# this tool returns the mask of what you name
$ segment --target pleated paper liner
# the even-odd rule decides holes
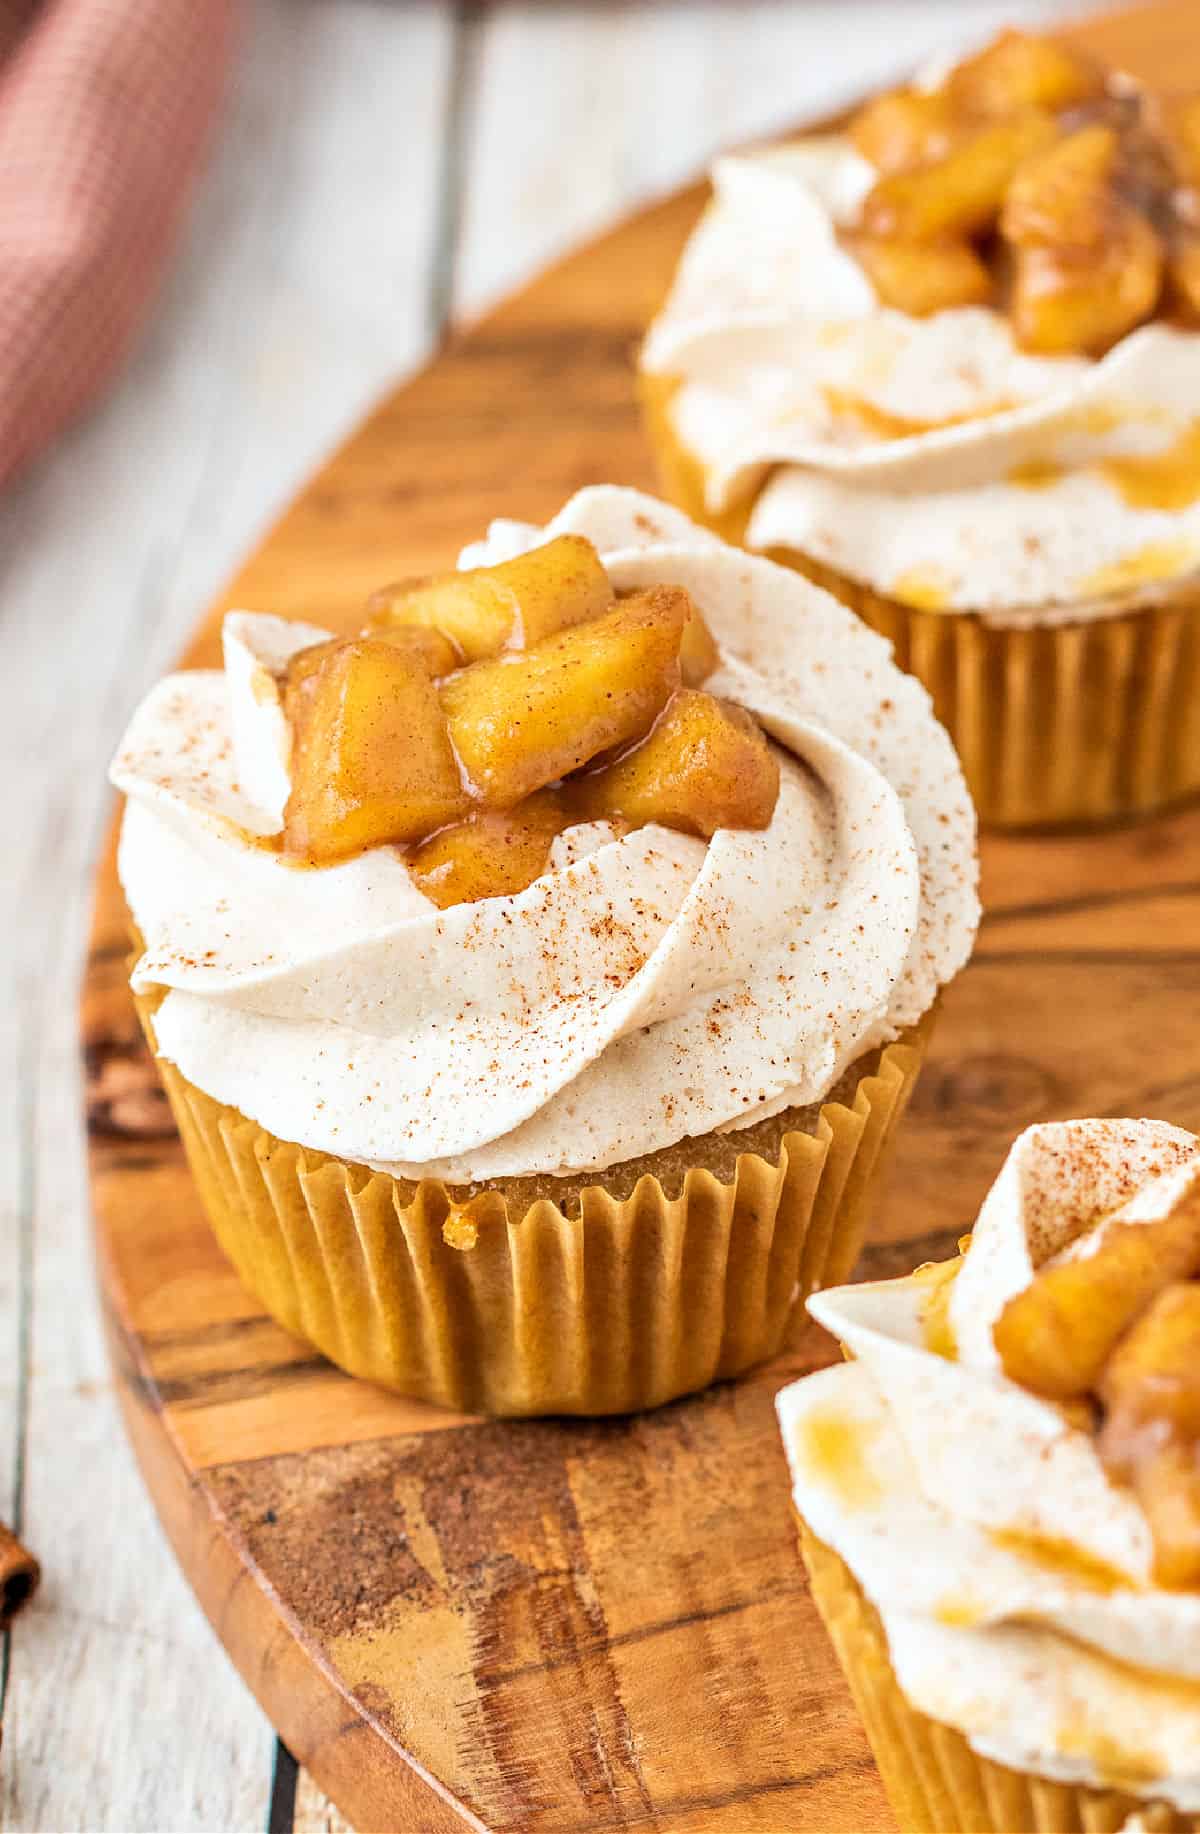
[[[662,1179],[628,1165],[604,1173],[605,1185],[555,1180],[511,1180],[489,1189],[449,1189],[436,1179],[413,1184],[281,1140],[189,1083],[169,1062],[159,1067],[215,1235],[246,1285],[279,1322],[354,1375],[458,1410],[502,1415],[615,1413],[651,1407],[749,1369],[780,1351],[803,1297],[817,1286],[844,1281],[858,1257],[882,1152],[917,1080],[930,1017],[895,1043],[859,1059],[824,1103],[758,1124],[744,1136],[757,1150],[738,1152],[738,1135],[713,1135],[688,1144],[696,1159],[685,1171],[673,1153]],[[153,1047],[153,998],[138,998],[139,1015]]]
[[[1196,1834],[1200,1822],[1165,1803],[1115,1789],[1068,1785],[1013,1770],[977,1755],[962,1734],[911,1707],[897,1684],[880,1618],[844,1562],[798,1518],[800,1538],[814,1597],[847,1678],[902,1834],[1117,1834],[1135,1812],[1147,1834]]]
[[[777,548],[769,555],[831,591],[893,644],[898,665],[924,682],[957,748],[982,823],[991,827],[1026,828],[1096,824],[1147,815],[1200,792],[1200,594],[1099,619],[1028,629],[993,627],[971,612],[919,610],[884,596],[791,549]],[[661,377],[643,379],[643,403],[664,489],[690,516],[729,539],[742,540],[753,504],[749,499],[718,515],[705,509],[703,467],[680,445],[667,412],[675,384]]]

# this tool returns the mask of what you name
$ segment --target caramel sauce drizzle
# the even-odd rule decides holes
[[[1016,399],[1000,399],[970,411],[937,419],[923,419],[899,415],[884,409],[863,397],[832,385],[824,385],[821,391],[830,410],[836,417],[853,420],[864,429],[886,442],[921,436],[989,419],[1023,405]]]
[[[800,1459],[813,1479],[836,1496],[848,1508],[869,1508],[881,1499],[881,1487],[865,1456],[873,1430],[859,1421],[828,1408],[810,1413],[802,1420],[798,1450]]]

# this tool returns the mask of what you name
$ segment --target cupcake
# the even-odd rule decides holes
[[[127,799],[118,866],[139,947],[132,984],[215,1233],[245,1282],[279,1321],[353,1373],[448,1406],[506,1414],[629,1411],[737,1374],[779,1350],[799,1297],[853,1267],[883,1149],[915,1081],[937,992],[968,957],[978,917],[973,812],[953,751],[921,685],[895,668],[885,643],[797,574],[727,547],[650,497],[609,487],[581,491],[546,528],[498,522],[455,571],[377,593],[357,637],[243,612],[224,620],[224,670],[171,675],[136,712],[111,772]]]
[[[899,663],[925,681],[960,753],[982,822],[1010,827],[1092,822],[1143,814],[1200,790],[1200,227],[1200,103],[1161,102],[1054,42],[1012,34],[934,80],[875,98],[843,130],[716,162],[712,196],[640,355],[642,397],[666,492],[694,518],[817,579],[893,642]]]
[[[1162,1122],[1088,1120],[1032,1127],[1017,1140],[960,1259],[924,1267],[906,1279],[829,1291],[808,1303],[853,1359],[790,1386],[777,1400],[804,1552],[815,1597],[850,1684],[903,1830],[1197,1830],[1200,1817],[1200,1140]]]

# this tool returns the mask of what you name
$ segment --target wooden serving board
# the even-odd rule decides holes
[[[207,1229],[126,990],[128,943],[110,846],[100,870],[82,1017],[98,1264],[118,1386],[142,1467],[178,1556],[226,1647],[288,1744],[356,1826],[424,1834],[468,1827],[500,1834],[781,1834],[886,1828],[891,1822],[862,1732],[809,1597],[793,1541],[772,1396],[785,1379],[828,1360],[833,1347],[812,1328],[788,1357],[749,1380],[632,1420],[503,1424],[450,1416],[351,1381],[270,1322],[234,1277]],[[984,849],[986,919],[974,962],[950,991],[861,1271],[882,1276],[952,1249],[1019,1128],[1033,1119],[1082,1114],[1155,1114],[1200,1131],[1200,808],[1130,830],[1067,840],[988,840]],[[448,346],[426,372],[395,394],[312,482],[204,622],[188,661],[215,660],[219,614],[232,603],[351,626],[368,591],[388,577],[443,565],[497,513],[543,521],[577,486],[603,479],[652,484],[632,402],[632,354],[703,199],[699,186],[646,211],[564,262]],[[1200,87],[1200,26],[1192,0],[1090,23],[1080,36],[1152,82]]]

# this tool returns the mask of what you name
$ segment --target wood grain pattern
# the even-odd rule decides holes
[[[110,853],[100,872],[83,1019],[99,1269],[116,1377],[131,1435],[171,1540],[223,1642],[298,1757],[356,1826],[420,1831],[472,1827],[494,1834],[576,1834],[609,1828],[676,1834],[781,1834],[887,1825],[879,1783],[795,1558],[771,1400],[780,1382],[831,1354],[814,1330],[788,1358],[753,1379],[630,1421],[500,1424],[448,1417],[349,1382],[265,1319],[222,1261],[199,1212],[125,993],[126,945]],[[1068,840],[991,842],[984,856],[988,915],[976,961],[950,993],[863,1271],[888,1273],[945,1250],[974,1210],[1013,1132],[1031,1118],[1072,1113],[1154,1113],[1200,1129],[1200,1082],[1188,1055],[1200,1018],[1200,810],[1137,830]],[[644,213],[567,261],[450,344],[433,367],[390,400],[316,478],[214,609],[190,655],[211,659],[218,612],[231,602],[347,623],[379,578],[443,563],[496,512],[543,519],[579,484],[610,477],[649,482],[631,397],[630,355],[702,198],[694,188]],[[1105,50],[1154,79],[1177,77],[1189,37],[1186,2],[1103,24]]]

